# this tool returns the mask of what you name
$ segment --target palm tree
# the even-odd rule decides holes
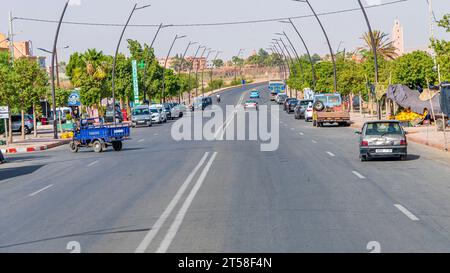
[[[375,42],[375,46],[377,51],[377,55],[385,59],[395,59],[398,55],[396,51],[396,48],[390,40],[387,34],[378,30],[373,30],[373,34]],[[370,34],[367,32],[360,38],[365,41],[365,46],[357,49],[360,53],[366,56],[372,51],[372,46]]]

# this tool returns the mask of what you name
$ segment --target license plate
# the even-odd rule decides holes
[[[391,153],[394,151],[391,149],[376,149],[376,153]]]

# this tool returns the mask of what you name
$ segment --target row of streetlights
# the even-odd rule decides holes
[[[56,113],[55,84],[55,60],[57,63],[57,44],[60,30],[63,19],[70,1],[67,0],[65,4],[58,23],[54,40],[52,51],[41,48],[39,50],[52,54],[51,74],[52,90],[52,95],[53,113]],[[150,7],[150,5],[139,6],[135,4],[123,28],[118,41],[113,61],[112,76],[112,87],[113,113],[115,113],[115,84],[116,64],[118,52],[126,29],[135,11]],[[162,82],[163,86],[161,96],[164,103],[165,101],[165,75],[168,59],[175,43],[178,40],[187,37],[186,35],[180,36],[176,35],[171,45],[164,63],[163,80]],[[209,55],[215,51],[205,46],[199,46],[192,60],[192,66],[197,59],[198,52],[203,48],[203,52],[199,60],[202,60],[205,51],[208,50],[206,61],[207,62]],[[154,43],[161,29],[172,25],[164,25],[162,22],[158,27],[149,49],[153,48]],[[182,57],[182,61],[178,70],[178,74],[179,74],[190,46],[198,43],[190,41]],[[54,138],[57,140],[58,136],[56,118],[53,118],[53,124]],[[190,102],[190,98],[191,82],[190,78],[192,69],[190,65],[188,76],[189,78],[188,82],[189,86],[189,104]],[[202,93],[204,93],[204,83],[203,79],[204,71],[204,66],[202,66]],[[196,80],[198,83],[198,71],[200,64],[197,64],[195,73],[196,75]],[[144,101],[146,101],[147,91],[146,87],[144,87]],[[144,77],[146,77],[148,66],[148,64],[145,64],[145,70]],[[59,87],[59,82],[58,71],[56,71],[57,79],[57,84]],[[178,97],[178,101],[181,102],[181,89]],[[214,59],[215,61],[221,52],[217,51],[216,57]],[[196,86],[196,96],[198,96],[198,89]],[[211,66],[211,77],[213,72]],[[56,65],[56,70],[58,70],[58,65]],[[69,48],[67,46],[63,48]]]
[[[53,113],[56,113],[55,88],[55,61],[57,57],[57,43],[62,22],[70,0],[67,0],[64,7],[58,23],[53,45],[52,56],[51,83],[52,81],[52,95]],[[112,77],[112,88],[113,106],[115,109],[115,77],[116,61],[120,44],[126,29],[135,11],[150,7],[150,5],[145,5],[139,7],[135,4],[124,26],[117,44],[113,62]],[[334,83],[334,90],[337,91],[337,72],[335,58],[333,50],[327,34],[317,14],[309,1],[310,0],[291,0],[293,1],[306,3],[312,11],[322,30],[328,45],[333,65]],[[290,67],[288,61],[287,55],[289,55],[289,59],[292,65],[293,63],[292,57],[284,41],[281,39],[274,39],[274,43],[272,48],[279,56],[283,56],[288,68]],[[367,14],[360,0],[357,0],[362,10],[369,29],[369,33],[371,37],[372,47],[374,54],[375,78],[375,83],[378,83],[378,72],[377,55],[375,42]],[[290,23],[302,41],[310,61],[313,75],[313,87],[315,87],[316,79],[313,62],[309,51],[303,38],[291,19],[288,21],[280,21],[283,23]],[[200,59],[201,60],[207,49],[208,53],[206,59],[207,60],[210,54],[215,51],[200,45],[194,57],[193,62],[196,60],[196,56],[201,48],[204,49]],[[287,39],[297,58],[300,61],[298,54],[289,38],[285,32],[281,33],[277,33],[277,35],[283,36]],[[168,58],[166,56],[163,75],[163,83],[162,98],[164,102],[165,85],[164,76]],[[187,37],[185,35],[181,36],[176,35],[170,48],[167,56],[169,56],[176,40]],[[56,121],[55,117],[53,121],[54,138],[58,138]],[[152,43],[153,44],[159,32],[164,26],[161,22],[158,28]],[[202,69],[202,94],[204,91],[204,87],[203,78],[204,66]],[[191,41],[182,57],[184,59],[186,52],[193,43]],[[198,70],[199,64],[196,67],[196,78],[198,81]],[[145,99],[147,90],[144,90],[144,101]],[[238,55],[238,57],[244,49],[240,49]],[[301,73],[303,73],[303,69],[300,64]],[[379,118],[381,118],[381,113],[378,111]],[[279,40],[284,45],[281,47]],[[196,89],[196,97],[198,94],[197,87]],[[191,73],[191,68],[189,71],[189,78]],[[283,46],[287,54],[284,53]],[[235,79],[236,77],[236,67],[235,69]],[[181,96],[179,94],[179,100],[181,100]],[[286,67],[284,70],[286,75]],[[51,52],[47,50],[46,52]]]
[[[333,66],[333,75],[334,91],[337,92],[337,71],[335,57],[328,35],[320,19],[311,4],[309,0],[293,0],[291,1],[306,3],[309,7],[321,28],[328,46]],[[289,64],[288,59],[292,65],[294,64],[292,56],[282,38],[277,39],[272,39],[272,43],[270,48],[275,54],[275,52],[281,57],[289,69]],[[360,0],[357,0],[365,19],[368,29],[371,41],[371,46],[374,56],[375,82],[375,86],[378,82],[378,72],[377,51],[374,37],[370,23],[365,9]],[[316,78],[314,64],[306,43],[298,29],[289,17],[288,21],[279,21],[282,23],[287,23],[291,25],[301,40],[304,46],[310,62],[311,66],[313,81],[313,89],[315,89],[317,80]],[[281,33],[274,33],[278,36],[284,36],[289,43],[299,63],[302,76],[303,74],[303,68],[298,54],[288,35],[284,31]],[[378,102],[378,119],[381,119],[381,104]],[[286,76],[286,68],[284,68],[285,74]],[[287,53],[284,53],[283,47]],[[282,47],[279,42],[283,45]]]

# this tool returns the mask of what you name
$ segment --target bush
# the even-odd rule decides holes
[[[214,80],[208,83],[208,87],[212,90],[214,90],[222,88],[224,85],[224,81],[221,79],[216,79],[218,80]]]

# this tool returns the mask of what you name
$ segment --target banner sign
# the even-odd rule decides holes
[[[133,79],[134,97],[134,103],[135,105],[139,105],[140,104],[139,97],[138,78],[137,67],[137,62],[136,60],[132,60],[132,73]]]

